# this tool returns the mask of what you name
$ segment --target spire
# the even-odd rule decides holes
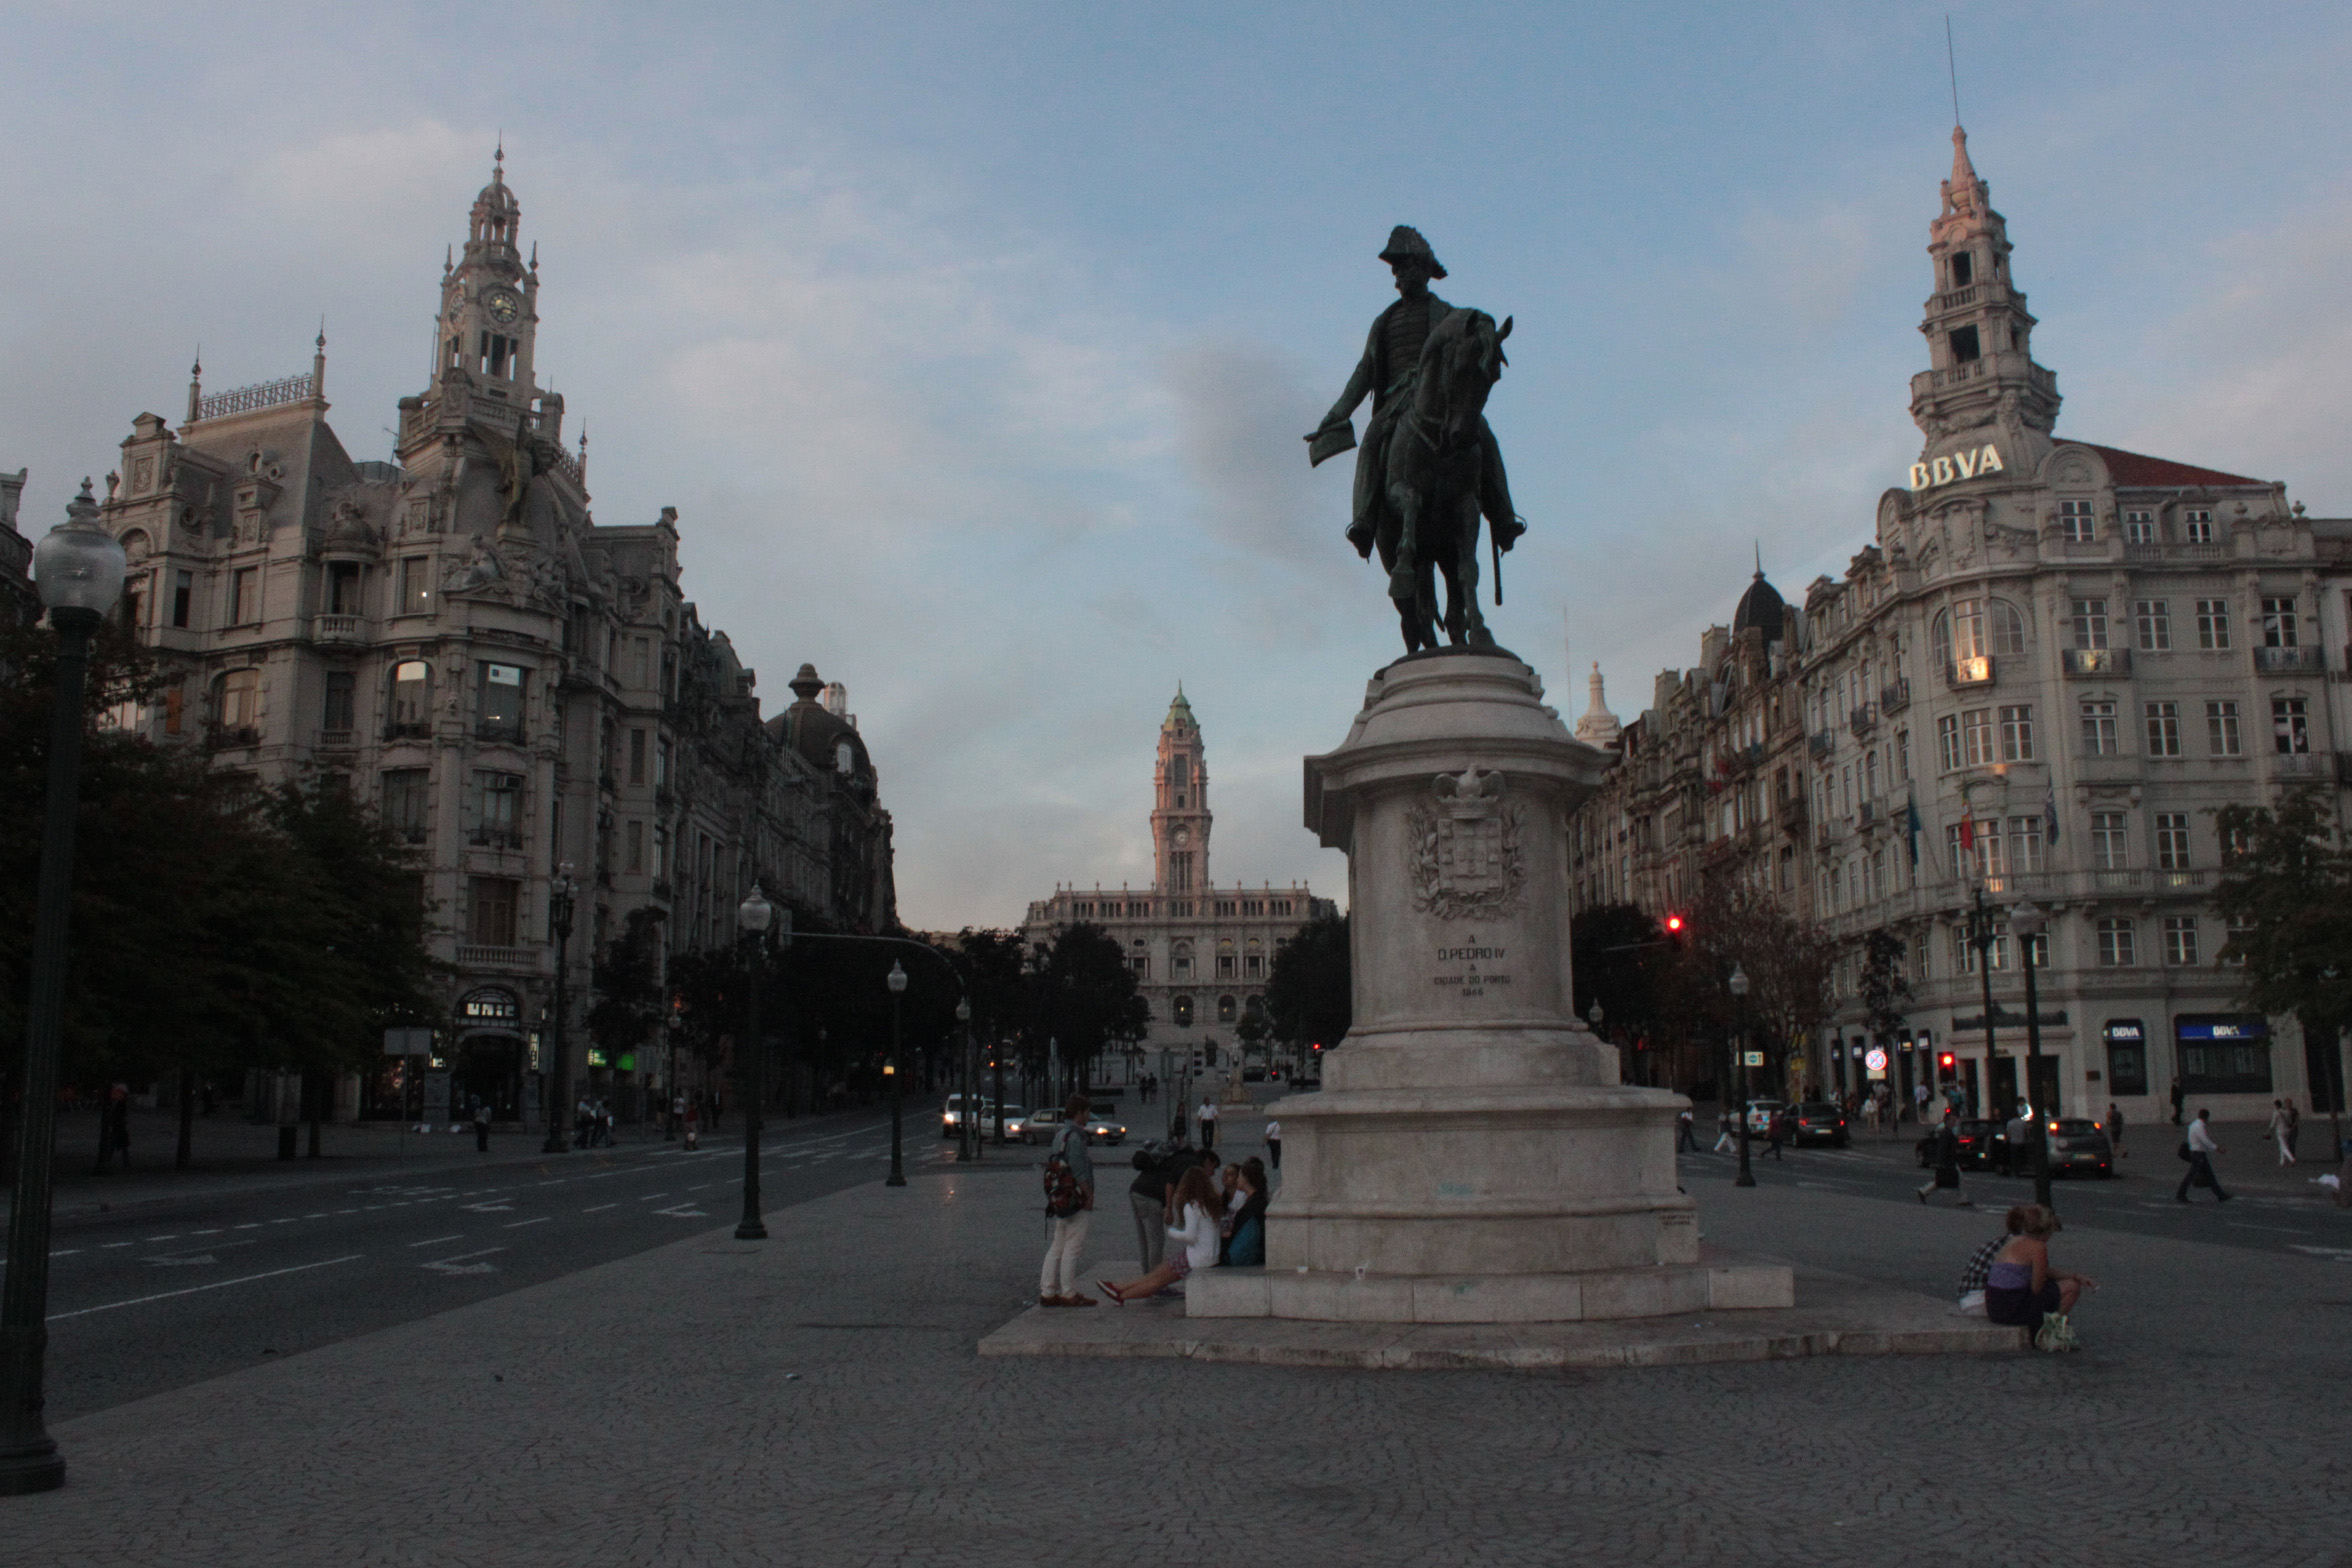
[[[2036,324],[2012,275],[2005,218],[1991,205],[1989,185],[1974,168],[1964,127],[1954,124],[1951,175],[1940,183],[1940,209],[1930,223],[1928,248],[1934,274],[1920,329],[1927,340],[1931,368],[1912,377],[1912,415],[1927,439],[1919,462],[1912,467],[1910,488],[1919,491],[1992,473],[2030,472],[2047,453],[2060,402],[2055,375],[2031,360],[2030,332]]]
[[[201,406],[201,348],[199,343],[192,367],[185,422],[192,425],[199,421]]]
[[[1975,172],[1968,152],[1966,131],[1956,124],[1952,134],[1954,152],[1951,176],[1942,187],[1944,214],[1948,217],[1958,215],[1978,215],[1989,212],[1989,187]]]
[[[317,335],[314,342],[314,358],[311,393],[312,401],[324,404],[324,379],[326,339],[324,333],[324,318],[322,314]]]
[[[1589,703],[1587,711],[1576,724],[1575,733],[1578,740],[1601,749],[1613,748],[1619,741],[1622,731],[1620,720],[1607,708],[1602,672],[1596,660],[1592,666],[1589,682]]]

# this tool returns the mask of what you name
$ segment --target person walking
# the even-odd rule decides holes
[[[2171,1119],[2173,1125],[2181,1125],[2185,1098],[2185,1092],[2181,1081],[2177,1076],[2172,1079],[2169,1092],[2169,1098],[2172,1110]]]
[[[2115,1157],[2119,1159],[2126,1156],[2125,1140],[2126,1123],[2124,1114],[2116,1103],[2111,1101],[2108,1110],[2108,1126]]]
[[[1928,1120],[1928,1106],[1931,1096],[1926,1084],[1922,1082],[1914,1085],[1913,1093],[1915,1121],[1923,1125]]]
[[[113,1155],[119,1153],[125,1170],[130,1170],[128,1116],[128,1092],[126,1084],[118,1082],[112,1085],[100,1112],[100,1135],[98,1157],[93,1175],[104,1174]]]
[[[489,1143],[491,1116],[490,1106],[486,1100],[477,1098],[473,1109],[473,1123],[478,1153],[489,1153]]]
[[[1736,1130],[1732,1112],[1726,1108],[1719,1111],[1718,1120],[1719,1136],[1711,1151],[1715,1153],[1736,1152]]]
[[[1788,1112],[1784,1108],[1773,1111],[1766,1119],[1767,1154],[1776,1161],[1783,1161],[1782,1147],[1788,1126]]]
[[[1959,1162],[1959,1146],[1956,1115],[1948,1112],[1944,1120],[1934,1133],[1934,1162],[1930,1180],[1915,1190],[1915,1195],[1924,1207],[1930,1192],[1938,1190],[1951,1190],[1955,1195],[1957,1207],[1974,1207],[1962,1184]]]
[[[1050,1307],[1094,1306],[1094,1300],[1078,1292],[1080,1257],[1095,1201],[1094,1173],[1083,1131],[1092,1105],[1089,1097],[1078,1093],[1066,1101],[1064,1121],[1049,1149],[1047,1161],[1048,1212],[1051,1236],[1040,1273],[1039,1305]],[[1057,1164],[1067,1169],[1063,1196],[1055,1195]]]
[[[1281,1166],[1281,1126],[1279,1120],[1270,1118],[1266,1125],[1264,1137],[1268,1152],[1268,1162],[1271,1169],[1278,1171]]]
[[[2274,1100],[2273,1109],[2265,1129],[2266,1136],[2272,1138],[2276,1146],[2279,1166],[2286,1167],[2297,1163],[2289,1144],[2287,1115],[2284,1102],[2280,1100]]]
[[[1199,1104],[1197,1119],[1199,1127],[1200,1146],[1207,1150],[1214,1150],[1219,1113],[1217,1103],[1210,1095],[1205,1094]]]
[[[699,1148],[700,1118],[700,1097],[686,1099],[683,1117],[683,1148],[689,1152]]]
[[[2294,1097],[2288,1096],[2284,1101],[2286,1141],[2290,1164],[2295,1161],[2297,1154],[2301,1116]]]
[[[1686,1149],[1691,1152],[1700,1152],[1695,1137],[1695,1123],[1692,1109],[1686,1105],[1679,1112],[1676,1119],[1678,1135],[1676,1150],[1678,1154]]]
[[[2222,1188],[2211,1162],[2211,1157],[2224,1151],[2211,1136],[2209,1109],[2201,1108],[2188,1125],[2180,1153],[2189,1166],[2176,1191],[2176,1200],[2184,1204],[2190,1202],[2189,1193],[2192,1184],[2207,1187],[2214,1192],[2217,1202],[2228,1202],[2231,1196]]]

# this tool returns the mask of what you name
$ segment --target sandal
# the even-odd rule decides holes
[[[1124,1305],[1127,1300],[1117,1286],[1106,1280],[1097,1280],[1097,1287],[1116,1304]]]

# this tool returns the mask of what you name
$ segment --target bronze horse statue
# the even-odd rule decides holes
[[[1442,574],[1448,594],[1442,625],[1452,646],[1495,646],[1476,603],[1479,568],[1476,553],[1481,512],[1481,465],[1485,455],[1483,408],[1507,361],[1501,346],[1513,327],[1508,316],[1500,326],[1484,311],[1455,308],[1431,332],[1422,350],[1406,411],[1388,433],[1384,461],[1387,506],[1395,526],[1378,529],[1378,548],[1409,652],[1439,647],[1436,578]]]

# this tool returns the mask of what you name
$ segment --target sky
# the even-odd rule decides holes
[[[1490,412],[1529,528],[1487,617],[1573,719],[1595,660],[1626,720],[1736,602],[1757,552],[1784,593],[1843,569],[1920,444],[1906,408],[1953,113],[1943,5],[1033,4],[135,6],[0,4],[0,469],[30,468],[24,525],[44,530],[146,409],[177,419],[198,345],[211,390],[303,372],[324,317],[332,423],[355,458],[388,457],[396,400],[424,386],[440,268],[499,142],[542,266],[538,366],[586,432],[597,520],[633,524],[679,508],[685,593],[758,671],[771,710],[800,662],[846,684],[895,818],[902,917],[920,929],[1012,924],[1058,884],[1146,884],[1156,729],[1180,681],[1203,727],[1216,817],[1211,876],[1344,893],[1345,864],[1301,828],[1300,758],[1338,745],[1371,674],[1401,650],[1378,576],[1345,546],[1349,460],[1309,471],[1304,446],[1393,292],[1378,253],[1395,222],[1421,227],[1450,272],[1439,293],[1516,322]],[[2352,123],[2352,10],[2341,6],[1961,3],[1950,6],[1960,108],[2065,399],[2058,433],[2282,481],[2318,515],[2352,513]]]

